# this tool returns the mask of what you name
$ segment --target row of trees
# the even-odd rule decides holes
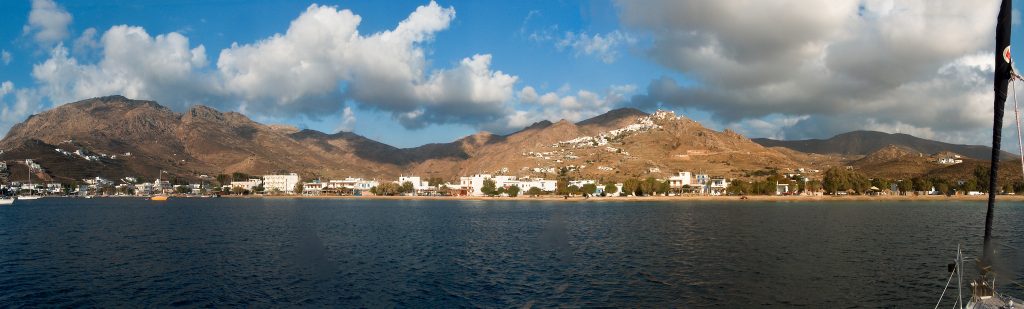
[[[941,194],[951,195],[957,192],[967,192],[972,191],[987,192],[989,184],[989,170],[978,165],[970,176],[960,179],[952,179],[937,177],[928,178],[924,177],[917,177],[909,179],[892,179],[878,178],[870,179],[861,173],[843,168],[832,168],[826,171],[822,180],[823,189],[829,194],[835,194],[839,192],[853,191],[859,194],[866,194],[872,186],[882,190],[891,190],[895,183],[895,189],[901,194],[907,194],[911,192],[929,192],[933,189]],[[1024,182],[1017,181],[1012,183],[1007,183],[1001,186],[1001,192],[1007,192],[1024,193]]]

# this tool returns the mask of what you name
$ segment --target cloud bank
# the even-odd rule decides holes
[[[680,80],[664,77],[651,80],[644,94],[634,97],[632,104],[645,107],[691,108],[710,112],[715,121],[743,128],[748,135],[793,138],[825,137],[852,129],[868,129],[916,134],[920,136],[959,142],[981,142],[991,121],[991,57],[997,1],[969,2],[953,1],[660,1],[619,1],[622,22],[628,29],[650,33],[654,44],[646,51],[650,59],[693,80]],[[765,119],[791,119],[772,122]]]

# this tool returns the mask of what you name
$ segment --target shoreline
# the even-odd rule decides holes
[[[987,195],[975,196],[951,196],[935,195],[917,196],[911,195],[901,196],[897,195],[883,196],[834,196],[830,195],[812,196],[746,196],[745,200],[738,196],[656,196],[634,197],[593,197],[587,198],[576,196],[566,199],[560,196],[549,196],[531,197],[525,196],[513,197],[438,196],[293,196],[286,195],[272,196],[256,196],[250,195],[246,196],[226,195],[219,198],[286,199],[330,199],[353,200],[427,200],[500,201],[591,202],[645,202],[656,201],[660,202],[671,201],[690,202],[694,201],[711,202],[834,202],[857,201],[897,201],[904,202],[923,201],[970,201],[983,202],[987,201]],[[1024,195],[998,195],[997,201],[1024,201]]]

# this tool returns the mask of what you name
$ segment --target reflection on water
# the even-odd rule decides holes
[[[675,203],[573,203],[518,201],[426,201],[195,199],[156,204],[139,199],[43,199],[0,209],[0,303],[5,305],[129,307],[154,306],[508,307],[595,306],[641,307],[864,306],[932,307],[947,278],[945,266],[954,256],[957,243],[963,244],[968,254],[978,253],[984,217],[984,203]],[[1001,282],[1023,281],[1018,268],[1024,261],[1019,248],[1024,248],[1024,204],[1002,203],[996,216]],[[1003,289],[1024,296],[1024,289],[1006,282]]]

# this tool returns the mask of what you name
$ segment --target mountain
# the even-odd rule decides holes
[[[934,154],[945,151],[957,153],[978,160],[989,160],[991,156],[991,147],[976,145],[961,145],[935,141],[915,137],[911,135],[898,133],[888,133],[873,131],[853,131],[846,133],[840,134],[828,139],[815,139],[786,141],[763,138],[756,138],[752,140],[766,147],[783,147],[806,153],[852,155],[868,155],[890,145],[896,145],[905,147],[914,151],[926,154]],[[1002,156],[1008,158],[1017,156],[1003,151]]]
[[[99,176],[110,179],[132,176],[147,180],[162,176],[164,170],[173,178],[195,179],[200,176],[239,172],[257,175],[272,173],[297,172],[305,179],[353,176],[391,179],[404,173],[456,181],[458,176],[480,173],[491,173],[552,178],[561,173],[571,173],[576,176],[619,180],[628,177],[666,177],[678,171],[703,171],[714,175],[739,176],[755,170],[806,167],[819,163],[815,156],[787,150],[766,148],[734,132],[711,130],[690,119],[667,112],[647,114],[635,109],[617,109],[584,121],[541,121],[507,135],[479,132],[448,143],[433,143],[411,148],[396,148],[350,132],[327,133],[281,125],[264,125],[236,112],[223,112],[198,104],[179,114],[153,101],[133,100],[120,96],[108,96],[69,103],[32,116],[11,128],[0,144],[0,159],[10,164],[9,177],[15,181],[28,176],[23,160],[31,159],[45,167],[39,178],[68,182]]]
[[[382,176],[400,173],[403,161],[395,148],[351,133],[325,135],[278,126],[261,125],[238,113],[230,112],[223,113],[205,106],[194,106],[183,113],[177,113],[152,101],[131,100],[120,96],[109,96],[70,103],[30,117],[24,122],[13,126],[0,144],[0,159],[7,160],[35,159],[60,180],[68,181],[97,176],[112,178],[132,176],[150,179],[158,177],[162,169],[175,176],[190,178],[221,173],[241,172],[258,174],[291,171],[309,176],[342,172],[369,176]],[[58,152],[92,154],[100,159],[94,161],[85,160],[79,155]]]

